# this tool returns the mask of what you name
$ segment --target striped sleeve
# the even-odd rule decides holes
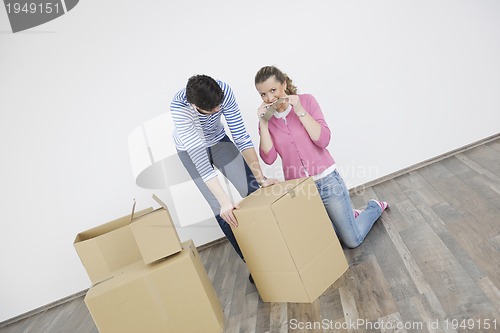
[[[243,121],[239,108],[232,90],[229,85],[223,82],[219,82],[224,92],[223,109],[223,114],[231,134],[233,141],[240,152],[248,148],[254,147],[253,143],[250,136],[245,127]]]
[[[188,154],[195,165],[198,172],[205,182],[217,175],[209,160],[207,152],[206,145],[201,126],[197,120],[191,107],[184,98],[185,94],[182,89],[174,98],[171,103],[170,108],[176,134],[175,138],[182,147]]]

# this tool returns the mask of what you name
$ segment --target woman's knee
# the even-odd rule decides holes
[[[342,242],[347,248],[352,249],[356,248],[361,245],[363,241],[362,240],[352,239],[341,239]]]

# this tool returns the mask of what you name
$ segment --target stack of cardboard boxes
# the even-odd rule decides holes
[[[220,303],[192,241],[181,243],[166,207],[155,210],[150,208],[77,234],[74,245],[93,284],[85,297],[85,301],[100,333],[219,332],[223,331],[223,316]],[[263,302],[299,302],[312,303],[347,270],[348,264],[313,180],[308,178],[284,182],[256,191],[239,203],[240,209],[234,210],[240,226],[233,230]]]
[[[223,332],[223,314],[219,300],[192,241],[181,243],[169,214],[165,208],[154,210],[150,208],[77,234],[74,245],[93,285],[86,294],[85,301],[100,333],[131,333],[146,332],[150,333],[181,332]]]

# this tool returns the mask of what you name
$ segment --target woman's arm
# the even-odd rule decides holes
[[[319,139],[321,132],[321,128],[320,124],[316,121],[302,105],[298,95],[288,95],[288,101],[293,107],[295,112],[308,134],[312,141],[316,141]]]
[[[312,95],[308,95],[309,99],[307,104],[307,110],[303,107],[298,95],[291,95],[287,97],[289,102],[294,108],[294,111],[303,125],[312,141],[318,146],[324,148],[329,145],[330,137],[330,130],[325,122],[324,117],[319,105]]]
[[[269,130],[268,126],[268,122],[262,119],[259,124],[260,143],[259,147],[267,156],[273,147],[273,143]]]

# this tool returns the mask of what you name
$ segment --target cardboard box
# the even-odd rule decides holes
[[[305,178],[284,182],[258,190],[239,202],[240,209],[234,211],[239,226],[233,230],[263,302],[294,302],[311,303],[317,298],[347,270],[348,266],[344,253],[312,178]]]
[[[129,266],[121,273],[97,284],[90,289],[85,297],[85,301],[100,333],[136,333],[140,332],[155,333],[164,333],[223,332],[223,312],[218,298],[192,240],[182,243],[183,248],[181,252],[151,265],[146,265],[141,261]]]
[[[146,264],[150,263],[181,251],[182,249],[180,240],[167,207],[157,196],[152,197],[163,207],[147,214],[133,218],[131,225],[132,232],[137,243],[143,259]]]
[[[142,259],[140,251],[131,230],[130,226],[132,215],[128,215],[80,233],[76,237],[74,241],[74,246],[87,273],[93,285],[111,276],[115,271],[134,263]],[[153,211],[152,207],[135,213],[136,218],[144,215]]]
[[[181,251],[182,247],[176,230],[169,213],[165,208],[155,209],[149,208],[126,216],[80,233],[75,237],[74,246],[87,272],[92,284],[102,281],[124,267],[136,262],[141,259],[147,264]]]

